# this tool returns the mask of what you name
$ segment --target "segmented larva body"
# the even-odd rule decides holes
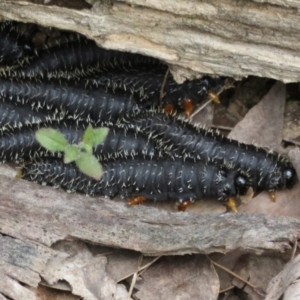
[[[0,102],[0,131],[7,131],[12,130],[15,128],[20,128],[25,126],[29,126],[46,122],[53,121],[58,121],[63,120],[64,116],[63,112],[59,113],[44,110],[40,110],[39,112],[34,111],[29,107],[25,106],[21,106],[9,103],[4,102]]]
[[[75,124],[61,123],[59,124],[50,122],[46,124],[40,124],[13,130],[14,131],[4,131],[0,136],[0,162],[21,162],[27,159],[34,159],[52,156],[55,157],[59,157],[63,154],[59,152],[53,152],[49,151],[42,147],[36,139],[35,134],[37,130],[41,127],[49,127],[57,130],[61,132],[70,144],[78,144],[81,139],[83,135],[85,126],[76,126]]]
[[[138,103],[134,97],[128,97],[124,91],[119,91],[111,92],[100,88],[96,90],[86,89],[69,84],[69,85],[60,84],[55,82],[41,82],[34,80],[24,82],[16,79],[12,80],[6,80],[2,79],[0,82],[0,100],[7,102],[31,107],[34,111],[47,110],[54,112],[66,114],[65,119],[73,119],[77,121],[89,122],[95,125],[102,126],[106,126],[115,122],[122,117],[127,116],[134,116],[142,110],[146,104]]]
[[[24,56],[32,51],[32,46],[28,43],[23,41],[19,38],[17,33],[12,22],[4,22],[0,24],[0,64],[6,64],[10,65],[15,63]]]
[[[276,153],[270,152],[258,147],[241,143],[227,138],[213,131],[194,126],[187,122],[183,121],[161,114],[148,114],[146,113],[144,117],[140,117],[130,122],[129,126],[143,132],[149,136],[154,136],[161,147],[167,149],[179,158],[187,158],[196,161],[209,161],[218,164],[226,163],[231,164],[234,169],[243,171],[248,173],[252,182],[252,186],[256,189],[262,189],[270,191],[287,188],[292,188],[298,180],[296,172],[290,161]]]
[[[40,159],[44,157],[61,157],[63,153],[57,152],[52,152],[48,151],[40,145],[36,139],[35,134],[40,127],[45,128],[49,127],[57,130],[63,134],[67,141],[71,144],[77,145],[81,142],[85,128],[89,125],[85,123],[76,124],[72,123],[48,123],[29,127],[18,129],[0,134],[0,161],[3,162],[7,161],[12,162],[20,162],[27,159]],[[158,150],[154,142],[148,140],[146,136],[141,133],[137,133],[131,130],[127,130],[122,128],[110,128],[106,139],[100,144],[93,148],[93,153],[97,159],[104,161],[107,160],[112,160],[120,158],[138,158],[151,159],[166,156],[164,152]]]
[[[144,66],[146,68],[150,66],[156,66],[160,68],[166,68],[159,60],[149,57],[137,54],[106,49],[98,47],[94,41],[81,39],[81,40],[64,44],[39,51],[36,56],[29,58],[29,63],[24,63],[22,67],[17,70],[18,76],[33,77],[39,76],[60,77],[64,77],[68,78],[74,76],[81,76],[90,75],[98,71],[105,71],[113,68],[123,70],[131,69],[137,66],[140,68]]]
[[[131,160],[115,161],[102,163],[103,171],[103,176],[99,182],[79,172],[75,165],[71,164],[65,164],[61,161],[48,161],[28,164],[21,170],[22,178],[32,181],[86,194],[91,195],[101,195],[108,196],[112,198],[116,196],[127,197],[144,196],[146,199],[158,201],[171,200],[175,201],[192,200],[197,200],[208,197],[216,198],[221,201],[226,201],[240,193],[245,193],[247,189],[245,176],[238,173],[223,166],[200,163],[195,164],[188,162],[165,160],[156,161],[150,160]]]
[[[100,74],[92,79],[86,79],[86,86],[106,86],[115,89],[123,89],[137,95],[141,100],[146,99],[151,99],[153,103],[160,104],[160,95],[162,86],[165,78],[165,74],[153,71],[149,72],[130,71],[130,72],[111,71],[106,73]],[[224,79],[219,77],[215,78],[205,77],[201,79],[188,80],[181,84],[176,83],[171,74],[169,74],[166,79],[163,90],[162,105],[172,104],[175,109],[182,109],[184,101],[188,99],[192,101],[195,105],[203,102],[207,97],[209,91],[219,91],[224,83]]]

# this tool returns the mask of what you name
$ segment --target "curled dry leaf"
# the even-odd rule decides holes
[[[283,293],[284,295],[284,299],[288,300],[289,299],[297,299],[294,295],[298,295],[299,298],[300,289],[299,285],[300,273],[300,254],[298,256],[286,264],[285,268],[277,275],[271,280],[268,286],[267,291],[267,295],[265,300],[276,300],[280,298]],[[293,295],[295,297],[289,297]]]

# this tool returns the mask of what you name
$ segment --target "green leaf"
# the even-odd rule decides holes
[[[97,128],[93,130],[94,136],[93,145],[94,147],[102,143],[105,139],[109,131],[109,129],[107,128]]]
[[[81,152],[80,157],[79,159],[75,161],[76,164],[81,171],[85,174],[97,180],[100,180],[103,172],[102,171],[102,167],[98,161],[94,156],[87,153]]]
[[[106,137],[108,133],[109,128],[99,128],[93,129],[91,125],[89,125],[85,132],[85,133],[83,137],[83,141],[85,145],[89,145],[93,147],[97,146],[98,145],[103,142],[103,141]]]
[[[36,132],[36,138],[40,144],[48,150],[55,152],[56,151],[64,151],[68,145],[68,143],[64,136],[58,131],[50,128],[44,128],[37,131]]]
[[[81,153],[80,149],[76,146],[72,145],[69,145],[65,150],[64,159],[64,163],[69,163],[78,159],[79,159]]]
[[[86,129],[84,134],[83,139],[84,144],[88,144],[92,145],[93,138],[94,138],[93,128],[89,123],[89,125]]]

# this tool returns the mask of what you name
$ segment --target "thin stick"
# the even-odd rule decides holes
[[[291,259],[292,261],[295,257],[296,252],[298,247],[298,243],[296,239],[294,242],[293,249],[291,257],[290,261]]]
[[[194,116],[202,110],[210,103],[214,100],[212,99],[209,100],[200,107],[198,108],[191,114],[190,118],[194,117]]]
[[[169,68],[168,68],[165,74],[164,78],[160,91],[160,105],[162,102],[162,100],[165,95],[164,90],[166,83],[167,78],[169,74]]]
[[[210,127],[216,129],[230,131],[234,128],[231,127],[223,126],[214,125],[211,125]]]
[[[157,257],[152,261],[144,266],[140,269],[139,275],[141,275],[145,272],[146,272],[149,267],[160,258],[163,256],[159,256]]]
[[[300,146],[300,142],[298,142],[294,140],[286,139],[284,137],[283,141],[291,143],[295,145]]]
[[[131,297],[133,290],[134,287],[138,276],[138,274],[140,267],[141,264],[143,259],[143,254],[141,254],[138,260],[136,272],[134,273],[131,284],[128,294],[127,300],[130,300],[131,298]]]
[[[210,259],[211,263],[217,267],[223,270],[231,275],[236,278],[243,282],[249,286],[256,290],[256,288],[253,284],[246,280],[241,277],[235,273],[225,267],[224,267],[221,265],[215,262]]]
[[[156,257],[154,260],[153,260],[139,269],[139,272],[149,268],[152,264],[158,260],[161,256]],[[118,280],[117,283],[118,283],[128,278],[133,275],[134,275],[134,272],[131,273]]]
[[[220,291],[219,290],[219,294],[226,292],[234,288],[235,288],[235,286],[231,286],[229,287],[224,289]]]
[[[210,99],[199,108],[198,107],[190,117],[192,118],[193,117],[202,110],[211,102],[214,100],[212,99]],[[233,82],[232,83],[228,82],[226,84],[226,81],[224,85],[216,95],[219,96],[223,91],[234,87]]]

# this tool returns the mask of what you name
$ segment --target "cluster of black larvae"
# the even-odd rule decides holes
[[[8,22],[2,24],[0,34],[0,63],[6,68],[0,74],[0,161],[26,162],[21,173],[21,177],[29,180],[91,195],[118,196],[130,198],[132,204],[141,202],[147,199],[160,201],[167,200],[177,200],[183,203],[207,197],[212,197],[224,202],[232,203],[232,199],[247,192],[250,186],[272,192],[278,189],[291,188],[297,181],[297,175],[291,163],[278,155],[250,145],[240,144],[211,131],[200,128],[187,121],[165,113],[183,110],[189,115],[193,106],[206,100],[210,94],[220,91],[225,79],[206,77],[177,84],[168,72],[168,67],[158,60],[150,57],[100,48],[93,42],[82,37],[51,47],[36,49],[18,33],[17,24]],[[56,129],[64,135],[70,144],[77,144],[81,141],[84,131],[89,124],[99,127],[104,126],[109,128],[109,133],[104,142],[93,149],[94,154],[103,166],[104,174],[99,182],[81,173],[74,164],[64,164],[60,153],[54,153],[46,150],[40,146],[35,137],[35,133],[38,129],[47,127]]]

